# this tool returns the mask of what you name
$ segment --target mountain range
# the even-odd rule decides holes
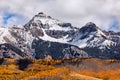
[[[18,58],[16,59],[22,58],[43,59],[43,58],[62,59],[81,58],[92,58],[111,59],[120,59],[120,32],[108,31],[103,30],[98,27],[95,23],[89,22],[80,28],[76,27],[75,27],[70,23],[66,23],[53,18],[50,16],[48,16],[42,12],[41,12],[36,15],[27,23],[23,26],[4,27],[0,27],[0,57],[3,58]]]

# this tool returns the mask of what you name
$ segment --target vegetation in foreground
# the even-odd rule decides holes
[[[11,59],[1,59],[0,62],[0,80],[120,80],[120,70],[119,66],[120,66],[119,60],[109,60],[91,59],[80,59],[62,60],[48,60],[44,59],[35,60],[23,59],[19,60]]]

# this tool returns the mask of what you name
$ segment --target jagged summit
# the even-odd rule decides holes
[[[111,49],[111,45],[114,50],[113,46],[114,47],[116,47],[114,44],[120,43],[120,34],[112,32],[113,33],[103,31],[98,27],[97,27],[95,23],[90,22],[85,25],[81,28],[77,28],[71,25],[73,24],[69,23],[66,23],[53,18],[49,16],[48,16],[42,12],[41,12],[36,15],[27,23],[22,27],[18,28],[20,27],[15,26],[11,28],[1,28],[0,26],[0,44],[3,44],[1,45],[8,44],[4,46],[10,50],[5,51],[5,52],[6,55],[11,54],[9,57],[13,57],[16,54],[17,54],[15,57],[19,56],[20,57],[25,56],[34,57],[33,54],[34,52],[37,58],[44,58],[49,55],[52,56],[53,59],[58,59],[72,58],[78,57],[79,58],[88,57],[89,55],[83,51],[80,50],[83,49],[97,48],[101,51],[102,50]],[[119,48],[118,46],[116,52],[120,53]],[[18,53],[19,50],[22,55],[18,54],[17,53]],[[105,56],[108,56],[109,54],[109,50],[106,51],[108,51],[108,55]],[[92,51],[91,54],[96,52]],[[87,49],[88,53],[90,52]],[[23,54],[25,54],[26,52],[26,55],[23,55]],[[12,50],[13,52],[9,51]],[[2,54],[4,53],[4,52],[2,52]],[[113,49],[111,52],[112,53]],[[104,52],[99,52],[102,53]],[[3,55],[4,58],[5,56]],[[5,50],[1,50],[3,51]],[[93,54],[92,56],[94,56]],[[99,57],[98,55],[97,57]],[[18,50],[15,50],[16,49]]]
[[[85,26],[96,26],[96,24],[92,22],[88,22],[88,24],[87,22]]]
[[[88,23],[79,30],[84,32],[83,33],[86,31],[89,32],[93,32],[98,30],[99,29],[96,25],[95,23],[90,22]]]
[[[46,18],[53,18],[51,16],[47,16],[45,13],[41,12],[38,13],[38,14],[33,17],[36,18],[34,17]]]
[[[100,48],[105,48],[106,46],[110,46],[114,44],[114,42],[110,40],[107,36],[108,35],[105,35],[103,31],[99,28],[96,26],[97,25],[91,22],[88,23],[77,31],[73,38],[73,39],[72,43],[77,45],[78,46],[82,48],[87,47],[96,47],[96,46]]]
[[[99,27],[97,27],[95,23],[91,22],[89,22],[81,28],[77,28],[76,30],[76,28],[72,26],[73,25],[69,23],[65,23],[60,21],[56,19],[50,18],[45,14],[42,12],[41,12],[37,14],[31,21],[27,23],[24,27],[30,29],[28,30],[32,31],[32,34],[36,35],[36,33],[38,37],[43,40],[48,41],[64,43],[75,45],[79,46],[81,48],[88,46],[90,47],[91,45],[92,47],[99,46],[105,46],[103,47],[113,44],[103,32]],[[39,36],[38,34],[39,32]]]

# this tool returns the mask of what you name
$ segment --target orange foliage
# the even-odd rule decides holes
[[[42,78],[45,78],[47,80],[53,80],[53,79],[57,77],[58,78],[61,78],[63,80],[65,77],[66,79],[67,74],[68,76],[70,72],[70,70],[67,70],[69,69],[62,67],[64,68],[55,68],[51,70],[41,71],[35,74],[30,77],[24,78],[27,80],[31,79],[30,80],[33,78],[38,80]],[[57,79],[55,79],[55,80],[56,80]],[[58,80],[59,80],[60,79],[58,79]]]
[[[109,70],[105,71],[93,72],[88,71],[84,70],[82,71],[81,71],[78,73],[85,75],[94,77],[99,78],[106,80],[120,80],[120,75],[119,77],[120,73],[120,70]]]
[[[17,59],[5,58],[6,61],[12,63],[14,63],[16,60]]]
[[[78,62],[82,62],[82,61],[86,62],[90,61],[90,59],[79,59],[75,58],[77,59],[67,60],[46,60],[42,59],[36,60],[32,60],[32,63],[28,65],[28,67],[23,71],[18,69],[19,65],[16,64],[16,60],[14,59],[5,59],[5,61],[0,66],[0,80],[22,80],[20,79],[27,80],[35,80],[33,79],[40,80],[57,80],[55,79],[60,80],[74,80],[76,79],[72,79],[68,78],[71,76],[69,75],[72,71],[72,68],[70,71],[68,68],[64,67],[56,67],[52,66],[57,64],[57,66],[62,64],[62,63],[66,64],[65,63],[73,62],[71,63]],[[90,76],[98,78],[105,80],[120,80],[120,70],[119,68],[115,70],[106,69],[102,69],[101,71],[101,66],[110,64],[115,63],[119,64],[120,61],[118,60],[103,60],[95,59],[91,59],[91,61],[93,64],[96,64],[97,68],[100,68],[100,70],[95,70],[93,73],[92,70],[84,68],[78,67],[80,68],[77,68],[78,73],[84,75]],[[93,67],[92,68],[93,70]],[[104,70],[106,71],[103,71]]]
[[[37,77],[44,76],[48,76],[59,75],[60,73],[61,76],[69,73],[70,71],[66,68],[56,68],[56,69],[44,71],[40,72],[35,75]]]
[[[18,69],[18,66],[13,64],[11,64],[7,66],[10,68],[13,69]]]

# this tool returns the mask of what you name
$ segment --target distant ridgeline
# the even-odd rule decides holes
[[[111,59],[120,59],[119,57],[120,55],[120,32],[108,31],[103,31],[97,26],[94,23],[90,22],[85,25],[81,28],[74,27],[71,23],[65,23],[46,15],[42,12],[40,12],[40,13],[36,15],[27,23],[22,27],[18,26],[10,27],[0,27],[0,58],[15,58],[19,59],[24,58],[30,58],[43,59],[49,57],[50,57],[53,59],[62,59],[81,58],[92,58]]]

